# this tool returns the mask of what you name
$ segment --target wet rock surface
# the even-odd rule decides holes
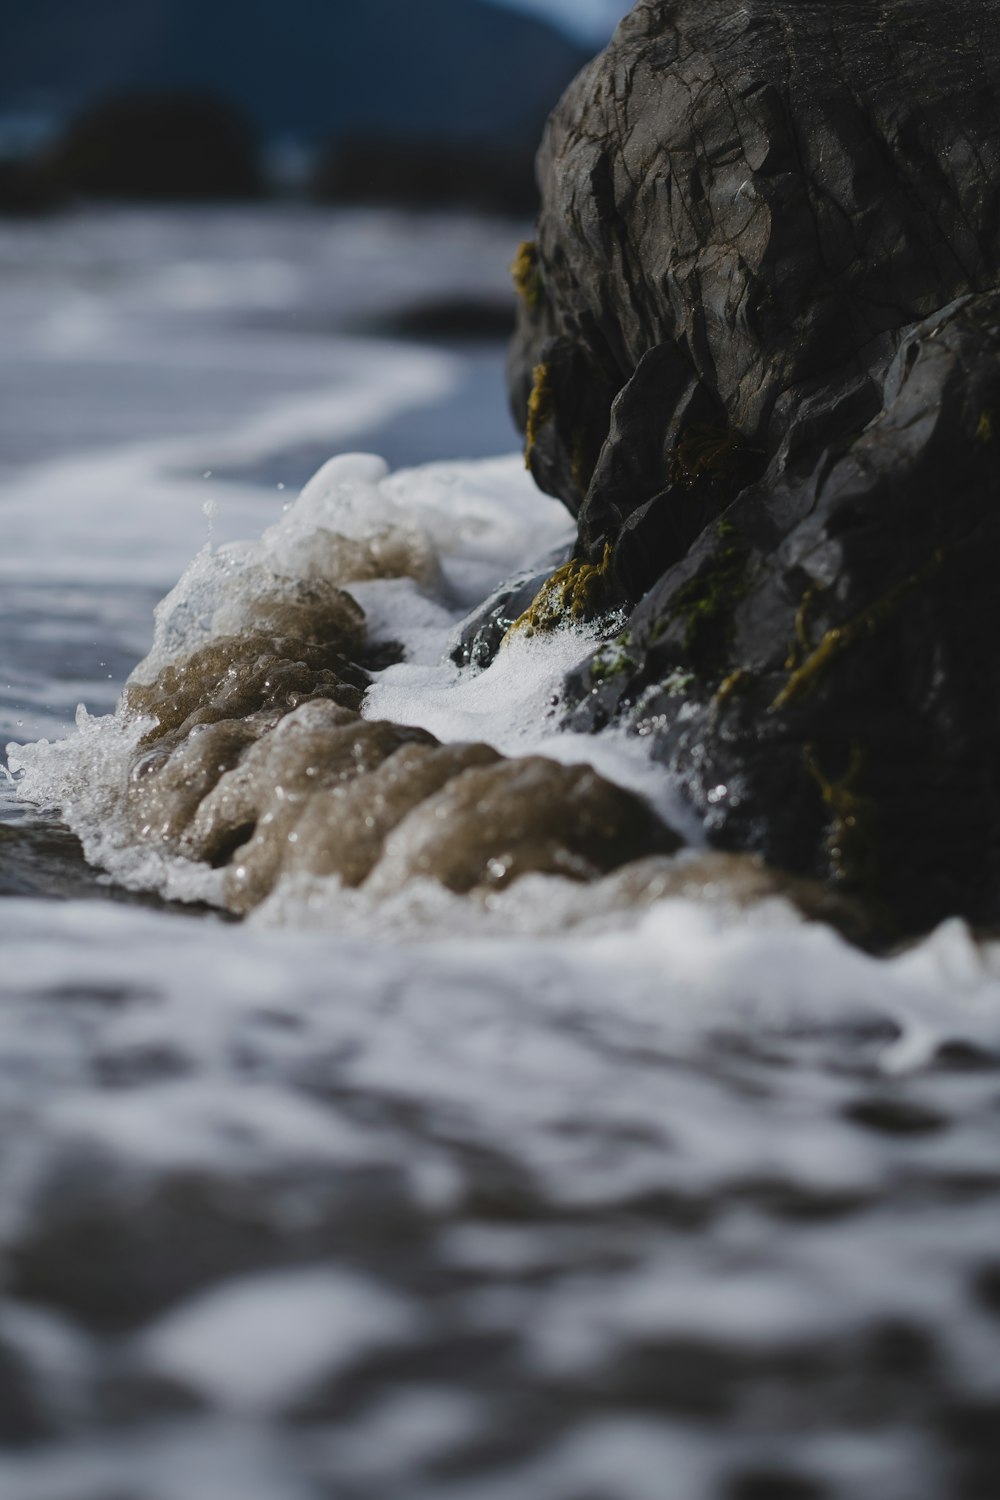
[[[739,7],[640,0],[610,47],[571,87],[552,117],[538,162],[543,199],[537,242],[519,257],[520,325],[511,360],[511,388],[536,480],[579,515],[578,564],[600,570],[604,606],[627,609],[626,628],[566,683],[566,722],[593,731],[619,721],[646,735],[718,846],[747,850],[860,895],[891,929],[924,927],[949,912],[996,919],[1000,839],[997,676],[985,643],[995,631],[1000,388],[997,6],[969,0],[945,12],[920,0],[822,6],[761,0]]]
[[[164,665],[152,681],[132,680],[126,689],[123,712],[145,724],[129,770],[126,806],[137,838],[193,862],[225,870],[223,897],[228,910],[244,914],[268,896],[283,876],[337,877],[345,887],[364,886],[376,900],[417,879],[430,879],[457,893],[503,888],[528,872],[558,875],[590,882],[630,861],[678,849],[682,841],[638,798],[583,766],[565,766],[541,756],[505,759],[485,744],[443,744],[423,729],[363,718],[359,711],[368,674],[350,658],[366,658],[365,615],[347,592],[315,584],[294,604],[264,595],[253,601],[253,630],[222,636]]]

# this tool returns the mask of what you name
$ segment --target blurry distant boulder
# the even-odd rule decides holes
[[[388,138],[335,140],[321,156],[313,181],[314,195],[323,202],[360,204],[379,203],[419,208],[458,207],[522,216],[532,215],[538,206],[533,167],[534,153],[531,145],[504,147],[489,143],[467,144],[443,140],[425,141]]]
[[[90,196],[147,200],[209,200],[250,198],[260,193],[260,175],[255,134],[238,110],[213,98],[183,94],[112,96],[81,114],[60,139],[49,157],[49,177],[62,191]]]
[[[32,159],[11,159],[0,158],[0,215],[29,215],[45,212],[56,206],[57,194],[48,174],[38,162]]]
[[[46,118],[30,112],[14,113],[0,111],[0,215],[31,215],[48,211],[57,205],[58,195],[45,166],[45,152],[51,137],[51,127]]]

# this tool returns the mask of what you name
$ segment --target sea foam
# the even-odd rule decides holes
[[[259,540],[204,547],[156,610],[152,649],[131,675],[115,714],[96,719],[80,709],[75,736],[9,749],[20,796],[58,812],[80,837],[88,857],[125,886],[247,911],[271,896],[270,921],[315,920],[320,908],[335,925],[347,887],[366,885],[360,902],[382,908],[405,887],[435,879],[456,893],[477,889],[494,897],[520,875],[537,870],[559,883],[591,881],[624,862],[669,852],[679,843],[648,804],[664,795],[636,742],[559,738],[550,707],[563,674],[594,646],[594,628],[571,627],[544,640],[514,633],[487,672],[461,671],[448,651],[463,615],[499,584],[565,549],[571,529],[563,510],[528,487],[514,460],[437,466],[392,475],[374,455],[348,455],[329,461]],[[663,878],[658,866],[633,883],[647,899]],[[373,651],[402,659],[366,672]],[[572,902],[554,900],[563,921]]]

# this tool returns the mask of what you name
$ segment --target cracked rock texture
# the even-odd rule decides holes
[[[624,721],[649,738],[719,846],[744,849],[865,896],[890,928],[916,929],[955,911],[983,921],[997,918],[1000,832],[996,571],[1000,553],[1000,110],[1000,6],[990,0],[823,3],[640,0],[605,53],[581,75],[552,114],[538,162],[543,201],[536,243],[518,261],[523,305],[509,373],[536,480],[579,515],[578,560],[602,568],[605,601],[630,615],[624,631],[566,683],[566,715],[576,729]]]

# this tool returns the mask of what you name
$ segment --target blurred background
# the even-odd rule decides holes
[[[7,208],[28,210],[83,196],[140,199],[245,200],[287,194],[322,202],[383,202],[527,212],[532,205],[531,158],[546,114],[570,78],[605,39],[624,5],[612,0],[420,0],[367,0],[363,5],[327,0],[31,0],[7,0],[0,29],[0,155],[3,161],[2,191]]]
[[[504,452],[517,443],[503,392],[502,347],[514,314],[507,267],[534,211],[533,157],[547,113],[578,69],[604,44],[626,4],[622,0],[257,0],[6,0],[0,12],[0,312],[7,337],[0,355],[0,480],[15,466],[110,444],[226,430],[293,396],[335,387],[346,396],[354,373],[371,369],[373,344],[385,351],[384,401],[341,402],[285,446],[236,465],[233,478],[298,485],[334,447],[374,447],[394,464]],[[413,361],[415,347],[438,351],[437,360]]]

